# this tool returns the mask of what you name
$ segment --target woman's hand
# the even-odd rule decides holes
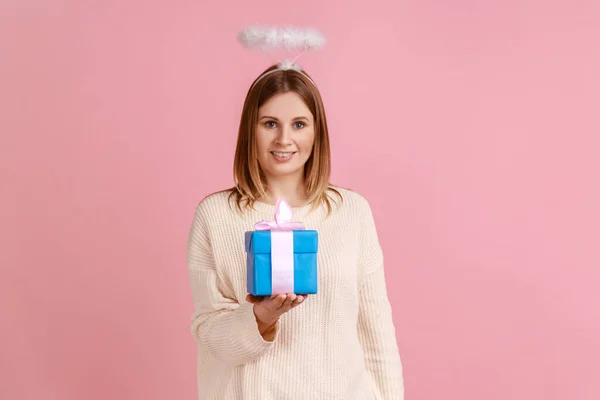
[[[267,340],[265,336],[274,326],[281,316],[282,315],[303,302],[307,296],[291,294],[282,294],[269,297],[258,297],[248,294],[246,300],[254,305],[254,312],[258,325],[259,332]]]

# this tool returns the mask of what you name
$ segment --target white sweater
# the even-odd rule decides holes
[[[252,305],[246,301],[246,256],[244,244],[244,232],[253,230],[254,223],[264,219],[272,220],[275,206],[256,202],[255,209],[242,214],[227,202],[228,192],[209,195],[197,207],[188,242],[188,268],[195,313],[192,318],[191,329],[197,343],[197,387],[199,400],[291,400],[295,399],[334,400],[373,399],[402,400],[404,396],[402,369],[386,287],[382,254],[369,204],[362,196],[347,189],[337,188],[343,196],[343,206],[335,208],[327,219],[325,206],[310,213],[310,205],[294,209],[294,220],[303,222],[306,228],[317,230],[319,234],[318,273],[318,293],[310,296],[301,304],[282,316],[276,327],[275,339],[271,342],[265,341],[259,333]]]

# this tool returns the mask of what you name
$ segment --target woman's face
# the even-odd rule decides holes
[[[294,92],[277,93],[260,107],[256,132],[259,164],[265,173],[266,177],[279,178],[284,176],[297,177],[302,177],[304,172],[304,166],[312,152],[315,137],[313,116],[301,97]]]

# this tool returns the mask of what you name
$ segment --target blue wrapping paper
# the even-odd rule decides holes
[[[272,284],[272,268],[271,231],[264,230],[260,231],[250,231],[245,233],[245,246],[247,254],[247,292],[255,296],[269,296],[273,295]],[[318,232],[314,230],[293,230],[293,286],[295,295],[317,294],[318,279],[317,268]]]

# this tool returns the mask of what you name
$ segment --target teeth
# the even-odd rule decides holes
[[[271,152],[275,155],[281,157],[287,157],[291,156],[292,153],[290,152]]]

